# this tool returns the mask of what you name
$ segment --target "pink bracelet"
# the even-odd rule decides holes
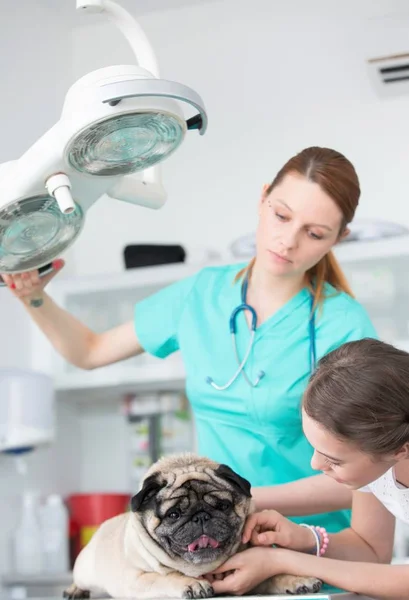
[[[328,547],[329,543],[329,537],[327,532],[325,528],[323,527],[317,526],[315,527],[314,527],[320,537],[321,544],[320,545],[320,556],[324,555]]]
[[[306,524],[301,524],[300,526],[308,528],[313,533],[316,543],[316,556],[323,556],[328,548],[329,542],[329,537],[327,532],[324,527],[317,526],[313,526]]]

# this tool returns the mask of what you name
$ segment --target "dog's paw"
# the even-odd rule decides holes
[[[318,593],[321,589],[322,585],[322,581],[317,579],[313,577],[299,577],[293,584],[292,588],[296,591],[289,590],[285,590],[287,594],[295,594],[302,595],[300,594]]]
[[[313,577],[301,577],[289,575],[279,575],[272,578],[269,582],[268,591],[267,593],[297,595],[315,593],[319,592],[322,586],[322,581]]]
[[[79,588],[73,583],[72,585],[63,592],[63,598],[67,598],[73,600],[87,599],[90,598],[90,592],[87,590],[83,590]]]
[[[191,582],[185,586],[182,592],[182,598],[188,599],[209,598],[214,596],[214,591],[212,585],[205,579],[201,580],[191,579]]]

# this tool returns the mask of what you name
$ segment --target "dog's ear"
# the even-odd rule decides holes
[[[216,469],[215,473],[216,475],[232,484],[237,488],[247,497],[251,497],[251,485],[249,481],[242,477],[234,471],[227,465],[222,464]]]
[[[149,502],[158,492],[165,484],[159,480],[157,475],[153,474],[145,479],[141,490],[137,494],[132,497],[131,502],[131,509],[134,513],[144,509]]]

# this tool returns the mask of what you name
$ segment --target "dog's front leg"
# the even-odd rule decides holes
[[[288,575],[283,574],[272,577],[263,582],[249,593],[257,595],[292,594],[300,595],[305,594],[317,593],[321,589],[322,583],[321,581],[313,577],[304,577]]]
[[[162,575],[155,573],[149,573],[128,569],[120,574],[120,578],[106,583],[106,589],[110,596],[118,598],[135,598],[147,600],[153,598],[175,598],[185,599],[208,598],[213,596],[214,592],[210,583],[204,579],[198,579],[186,576],[177,572],[172,572],[166,575]]]

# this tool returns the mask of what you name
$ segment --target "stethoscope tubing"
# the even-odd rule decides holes
[[[218,391],[223,391],[227,389],[234,383],[241,373],[250,387],[257,387],[260,382],[265,376],[265,372],[260,370],[255,381],[251,381],[244,368],[250,356],[253,347],[257,323],[257,314],[254,308],[246,302],[247,293],[249,278],[249,273],[247,273],[243,281],[241,291],[241,304],[236,307],[232,312],[229,321],[229,325],[232,341],[233,349],[238,366],[237,370],[227,382],[223,385],[217,384],[210,376],[206,377],[206,382]],[[251,314],[250,337],[245,354],[242,360],[239,358],[236,340],[237,326],[237,318],[240,312],[248,310]],[[310,298],[309,336],[310,348],[310,373],[314,372],[316,365],[316,341],[315,322],[314,297],[311,292]]]

